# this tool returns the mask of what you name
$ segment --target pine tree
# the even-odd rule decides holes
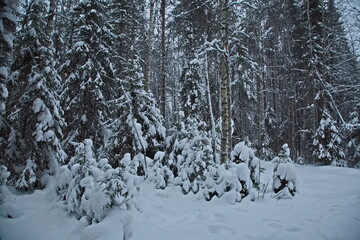
[[[60,84],[60,78],[55,69],[53,56],[54,51],[52,42],[48,34],[46,14],[47,14],[47,4],[42,1],[34,1],[31,5],[31,10],[28,17],[29,20],[19,34],[18,39],[18,48],[17,57],[12,67],[13,71],[13,80],[9,86],[11,93],[9,100],[10,109],[8,117],[11,122],[12,130],[7,145],[8,145],[7,156],[14,165],[20,166],[24,169],[20,173],[21,179],[15,182],[17,187],[27,189],[31,189],[38,184],[37,177],[32,177],[35,173],[35,169],[40,173],[49,168],[51,174],[55,174],[59,163],[65,161],[66,155],[62,148],[61,140],[63,135],[61,130],[65,125],[63,117],[63,113],[57,92]]]

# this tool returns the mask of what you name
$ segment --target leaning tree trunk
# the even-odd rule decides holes
[[[231,114],[230,91],[230,86],[229,63],[229,53],[228,30],[228,0],[223,0],[225,1],[221,1],[221,38],[223,46],[223,51],[221,54],[220,59],[221,89],[220,95],[221,101],[221,115],[222,123],[221,146],[221,163],[225,163],[230,160],[231,138]]]

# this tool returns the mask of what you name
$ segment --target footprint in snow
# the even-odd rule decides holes
[[[307,218],[309,219],[305,219],[310,222],[316,223],[320,221],[319,219]]]
[[[286,231],[291,232],[297,232],[303,230],[301,228],[293,227],[289,228],[287,228]]]
[[[245,212],[249,212],[249,210],[239,208],[235,208],[236,211]]]
[[[215,218],[216,218],[220,220],[224,220],[225,218],[224,214],[218,213],[216,213],[214,214]]]
[[[214,234],[223,233],[231,233],[232,235],[236,235],[236,231],[232,228],[228,227],[224,225],[208,225],[208,230],[209,228],[210,233]]]
[[[263,218],[262,221],[271,222],[281,222],[279,220],[270,218]]]
[[[268,226],[277,228],[281,228],[283,226],[281,224],[274,222],[272,222],[268,224]]]
[[[169,198],[170,195],[168,193],[158,192],[155,194],[157,197],[165,198]]]

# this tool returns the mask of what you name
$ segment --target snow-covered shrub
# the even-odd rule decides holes
[[[229,203],[233,203],[240,202],[249,192],[252,187],[252,183],[250,177],[250,171],[247,165],[243,162],[238,164],[233,163],[227,164],[217,164],[213,166],[209,166],[208,171],[206,171],[206,180],[205,180],[203,193],[206,200],[208,201],[212,199],[212,197],[217,196],[219,199],[225,195]]]
[[[248,167],[250,169],[250,173],[251,179],[255,188],[259,189],[260,185],[260,174],[261,170],[260,165],[260,159],[257,158],[254,153],[255,151],[251,147],[251,142],[247,140],[245,140],[235,145],[234,149],[231,153],[231,157],[233,162],[238,163],[245,163]]]
[[[79,143],[75,151],[75,156],[71,158],[69,165],[60,167],[57,184],[57,191],[60,199],[64,200],[68,212],[75,215],[79,220],[82,216],[86,216],[93,222],[99,222],[104,218],[108,209],[114,206],[128,205],[130,200],[135,197],[138,191],[135,180],[132,174],[124,170],[124,168],[114,168],[108,163],[107,159],[96,160],[92,148],[92,141],[86,138],[83,143]]]
[[[164,164],[165,152],[160,151],[155,154],[154,159],[151,166],[149,168],[148,180],[154,182],[157,189],[163,189],[174,181],[174,177],[173,172],[172,172],[167,164]]]
[[[298,181],[296,171],[292,161],[290,157],[290,151],[287,144],[284,144],[278,156],[273,159],[274,168],[273,171],[273,181],[272,188],[274,193],[275,193],[274,197],[278,199],[283,199],[292,198],[298,190]]]

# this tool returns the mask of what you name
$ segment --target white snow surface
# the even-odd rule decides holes
[[[17,218],[0,217],[0,238],[6,240],[50,240],[104,240],[123,239],[124,232],[128,235],[125,239],[129,239],[130,233],[129,228],[131,224],[133,240],[173,240],[188,239],[203,240],[279,239],[311,239],[328,240],[342,239],[353,240],[360,239],[360,183],[360,171],[356,169],[342,168],[332,166],[320,167],[295,165],[300,182],[300,190],[292,200],[276,200],[268,193],[261,199],[251,202],[249,196],[234,205],[228,204],[226,198],[219,199],[215,197],[209,202],[205,201],[200,190],[197,195],[192,194],[182,195],[180,187],[171,186],[163,190],[157,190],[153,183],[145,182],[141,185],[141,189],[138,201],[140,208],[126,211],[114,207],[103,221],[97,224],[88,225],[85,219],[78,220],[72,216],[67,215],[64,205],[56,200],[56,195],[50,186],[42,190],[38,190],[29,195],[19,194],[12,200],[12,204],[20,205],[23,214]],[[272,164],[268,162],[260,162],[267,171],[261,176],[265,182],[272,176]]]

